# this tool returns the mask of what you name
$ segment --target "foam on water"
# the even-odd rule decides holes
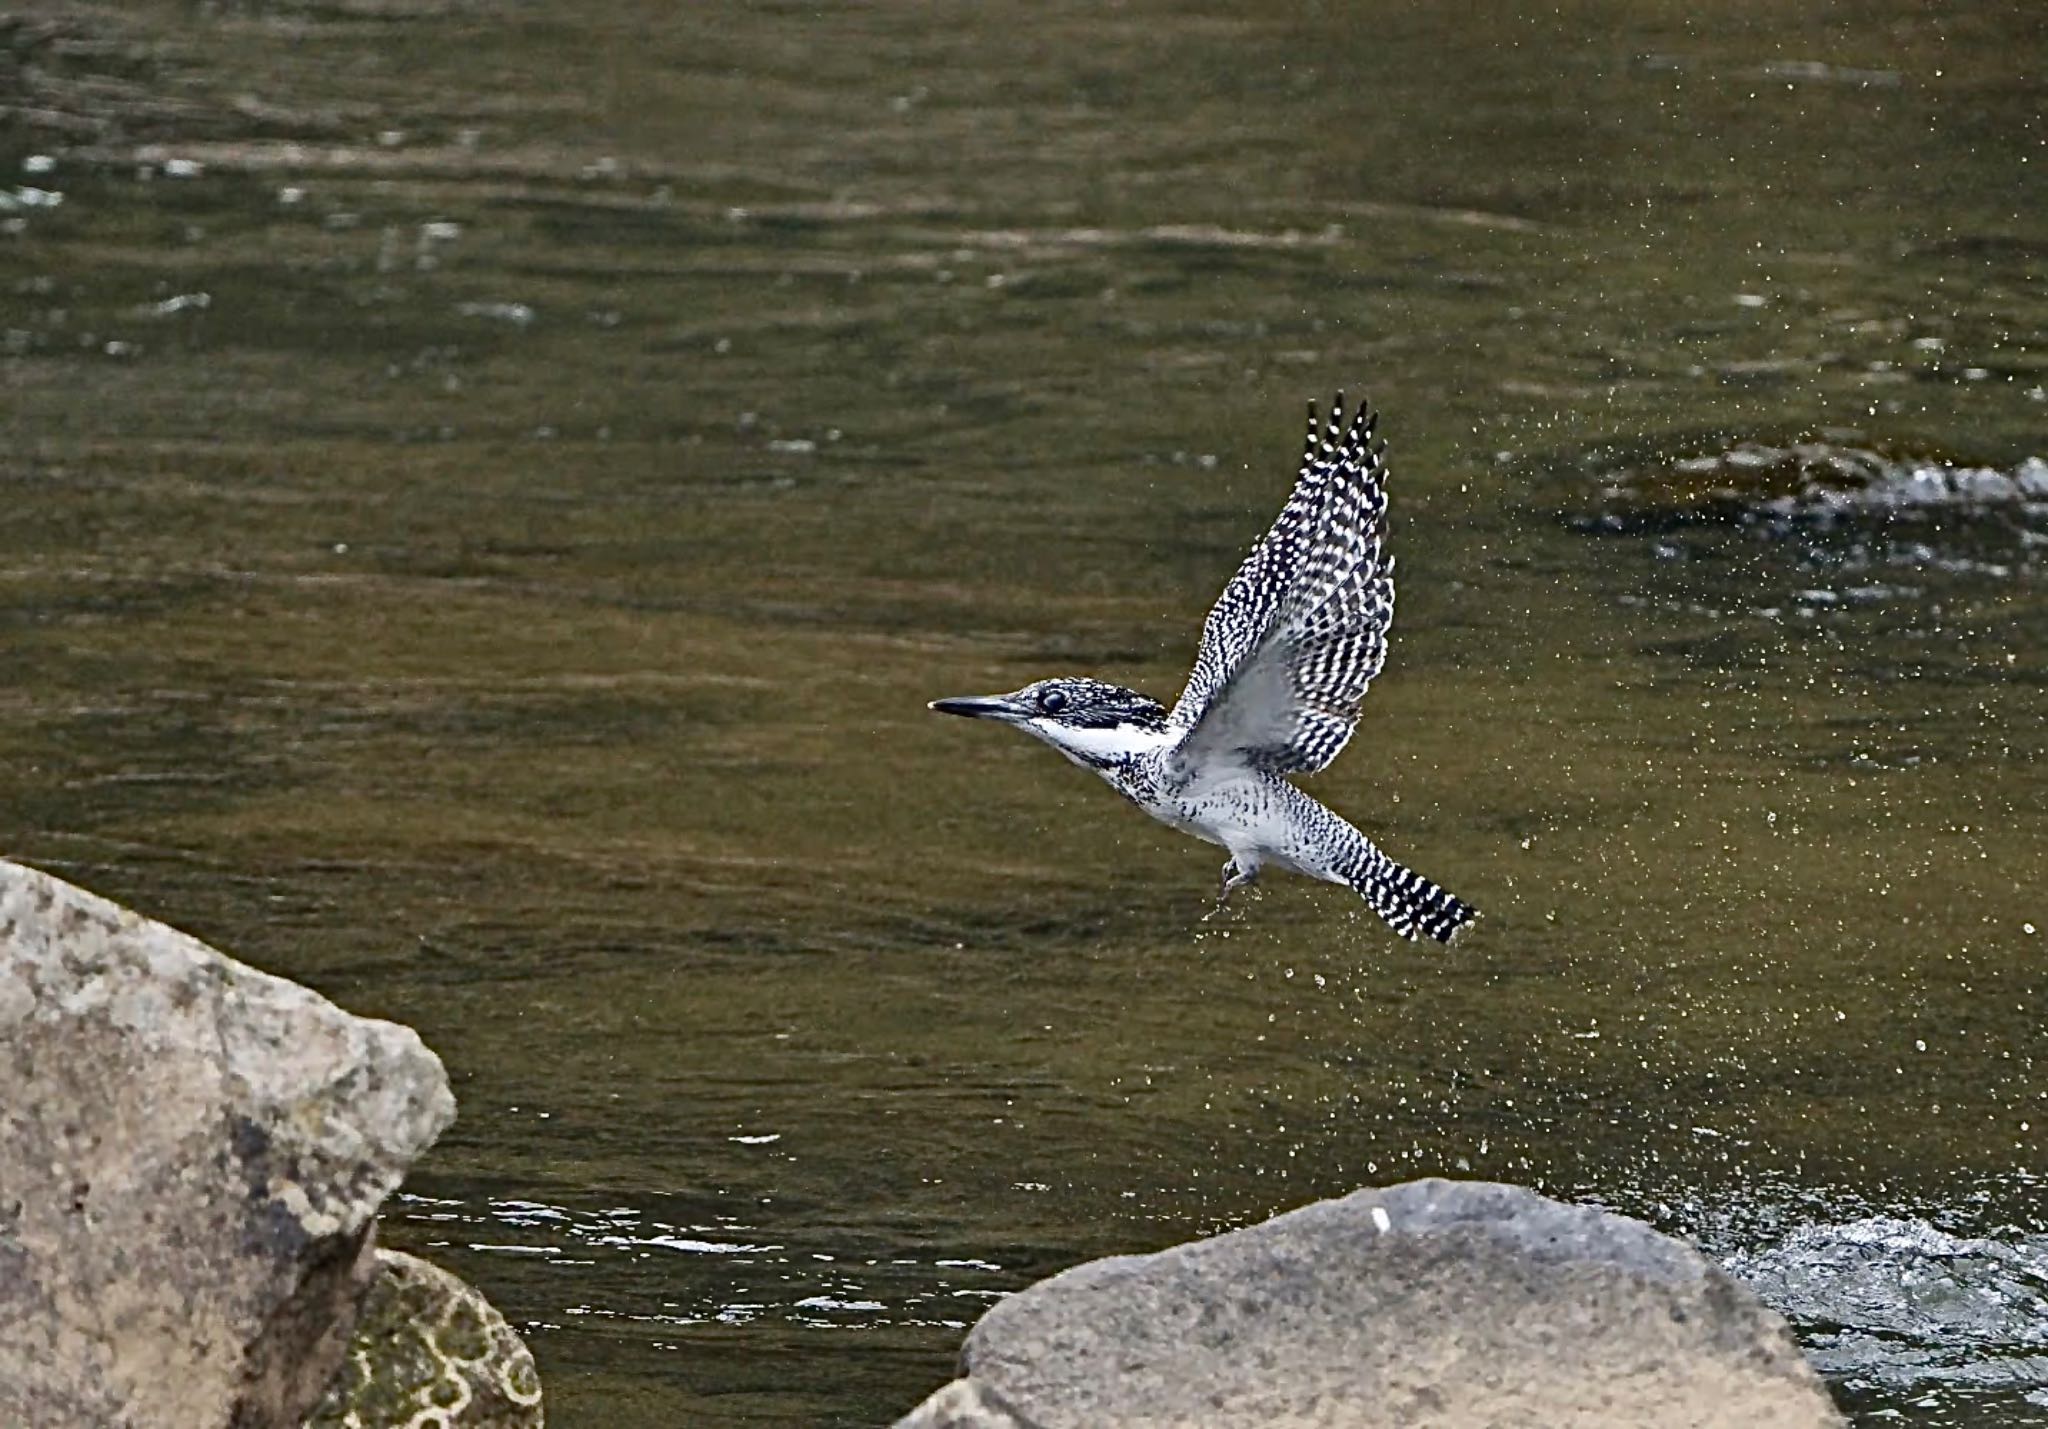
[[[1981,1237],[1954,1236],[1919,1218],[1879,1214],[1842,1223],[1817,1223],[1796,1228],[1777,1242],[1725,1256],[1725,1268],[1793,1322],[1806,1351],[1823,1374],[1847,1392],[1909,1398],[1921,1409],[1937,1409],[1945,1398],[1994,1390],[2009,1412],[2026,1413],[2011,1401],[2048,1407],[2048,1236],[2013,1231]]]

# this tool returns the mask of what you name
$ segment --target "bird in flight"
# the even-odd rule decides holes
[[[1306,449],[1292,493],[1271,529],[1251,550],[1209,613],[1192,673],[1172,711],[1137,691],[1087,678],[1045,678],[1006,695],[933,700],[934,711],[1008,723],[1049,744],[1075,763],[1092,770],[1154,818],[1227,850],[1217,906],[1269,865],[1353,888],[1397,934],[1448,942],[1478,914],[1471,906],[1384,854],[1353,825],[1288,781],[1326,768],[1354,732],[1360,700],[1384,663],[1393,607],[1393,559],[1386,551],[1385,442],[1374,439],[1378,415],[1364,402],[1346,425],[1341,392],[1324,424],[1310,403]]]

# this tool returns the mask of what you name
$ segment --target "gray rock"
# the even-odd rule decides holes
[[[1244,1230],[1145,1256],[1107,1258],[1077,1267],[995,1305],[970,1334],[962,1356],[965,1375],[899,1423],[919,1429],[1063,1429],[1396,1426],[1418,1429],[1652,1425],[1667,1429],[1806,1429],[1843,1423],[1782,1320],[1691,1248],[1627,1218],[1555,1202],[1511,1185],[1423,1180],[1316,1204]]]
[[[0,1287],[0,1424],[259,1428],[300,1424],[337,1366],[374,1263],[369,1247],[374,1210],[454,1115],[443,1067],[409,1028],[352,1017],[305,988],[241,965],[187,936],[39,872],[0,860]]]
[[[505,1319],[468,1283],[427,1262],[399,1252],[379,1250],[377,1276],[358,1318],[344,1363],[306,1429],[411,1429],[543,1429],[541,1386],[531,1353]]]
[[[972,1379],[958,1379],[953,1381],[929,1397],[909,1415],[898,1421],[897,1429],[1037,1429],[1033,1425],[1017,1418],[992,1397],[984,1386]]]

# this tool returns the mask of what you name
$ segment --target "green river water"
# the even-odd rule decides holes
[[[382,1234],[473,1279],[530,1338],[560,1426],[884,1424],[946,1378],[965,1327],[997,1296],[1087,1257],[1155,1248],[1359,1186],[1437,1173],[1512,1180],[1638,1214],[1733,1258],[1861,1226],[1882,1271],[1951,1236],[1988,1269],[1947,1296],[1826,1304],[1835,1273],[1790,1257],[1773,1286],[1848,1406],[1873,1424],[2048,1425],[2048,904],[2038,874],[2048,843],[2048,521],[2008,515],[1807,540],[1714,521],[1600,535],[1601,471],[1815,434],[2014,468],[2048,448],[2047,8],[2023,4],[1576,4],[1475,14],[1429,5],[522,3],[518,0],[30,0],[0,44],[0,848],[422,1034],[449,1065],[462,1116],[388,1210]],[[1400,943],[1344,891],[1276,875],[1228,918],[1205,922],[1219,860],[1025,739],[926,712],[925,700],[1089,672],[1172,699],[1209,602],[1287,491],[1305,398],[1369,390],[1391,441],[1401,615],[1356,740],[1314,791],[1486,916],[1451,950]]]

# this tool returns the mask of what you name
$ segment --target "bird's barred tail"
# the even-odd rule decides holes
[[[1346,882],[1366,899],[1369,905],[1394,931],[1412,941],[1423,935],[1447,944],[1478,915],[1477,910],[1415,872],[1399,864],[1368,844],[1353,866],[1344,870]]]

